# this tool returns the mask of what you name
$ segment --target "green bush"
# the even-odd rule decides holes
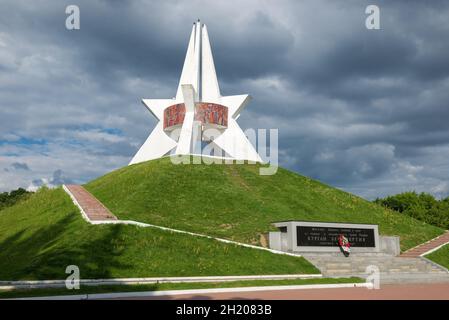
[[[444,228],[449,230],[449,197],[441,200],[437,200],[430,194],[424,192],[419,194],[413,191],[411,192],[406,192],[381,199],[377,198],[374,202],[412,217],[430,224]]]
[[[27,191],[23,188],[19,188],[10,192],[6,192],[0,193],[0,210],[7,207],[11,206],[24,199],[28,197],[28,196],[31,192]]]

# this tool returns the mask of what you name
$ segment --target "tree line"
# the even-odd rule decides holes
[[[425,222],[445,229],[449,229],[449,197],[439,200],[432,195],[424,192],[420,193],[416,193],[415,191],[411,191],[385,197],[386,198],[378,198],[373,202]]]
[[[18,189],[8,192],[6,192],[0,193],[0,210],[13,205],[22,200],[28,197],[31,192],[28,191],[22,188],[18,188]]]

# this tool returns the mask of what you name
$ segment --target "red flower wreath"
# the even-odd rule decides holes
[[[350,248],[351,246],[348,239],[342,234],[340,234],[338,238],[338,244],[340,247],[340,248],[345,256],[348,257],[350,253]]]

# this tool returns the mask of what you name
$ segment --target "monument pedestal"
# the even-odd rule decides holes
[[[338,237],[341,233],[348,239],[351,245],[351,252],[355,253],[359,252],[370,253],[384,252],[394,255],[400,254],[399,237],[379,237],[378,225],[372,224],[337,223],[321,222],[299,221],[285,221],[273,223],[280,231],[269,233],[269,244],[270,248],[283,251],[296,252],[340,252],[340,248],[338,244]]]

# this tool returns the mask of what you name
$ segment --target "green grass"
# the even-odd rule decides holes
[[[81,279],[129,277],[231,275],[318,273],[318,270],[303,258],[272,254],[268,252],[222,243],[214,240],[160,230],[153,228],[142,228],[124,225],[91,225],[83,220],[79,211],[73,204],[69,197],[62,189],[58,188],[53,190],[43,189],[17,204],[3,210],[0,215],[0,280],[66,279],[65,268],[69,265],[76,265],[80,267]]]
[[[173,290],[197,289],[216,288],[231,288],[238,287],[261,286],[307,285],[316,284],[329,284],[352,283],[361,283],[365,281],[360,278],[353,277],[351,278],[331,278],[309,279],[277,280],[255,280],[241,281],[219,282],[197,283],[168,283],[140,285],[115,285],[93,286],[83,286],[78,290],[70,290],[62,288],[29,289],[7,290],[0,290],[0,298],[39,297],[45,296],[68,295],[90,294],[99,293],[124,292],[135,292],[150,291]]]
[[[439,249],[425,256],[427,258],[444,267],[448,269],[449,269],[449,244],[447,244]]]
[[[86,184],[86,188],[105,204],[112,212],[122,219],[129,219],[256,244],[260,244],[261,235],[272,229],[271,223],[284,220],[296,220],[365,223],[379,224],[380,233],[384,235],[397,235],[401,237],[401,249],[405,250],[441,234],[443,230],[382,207],[356,196],[279,167],[277,174],[270,176],[259,176],[260,165],[208,165],[204,164],[190,165],[173,165],[168,157],[122,168]]]

